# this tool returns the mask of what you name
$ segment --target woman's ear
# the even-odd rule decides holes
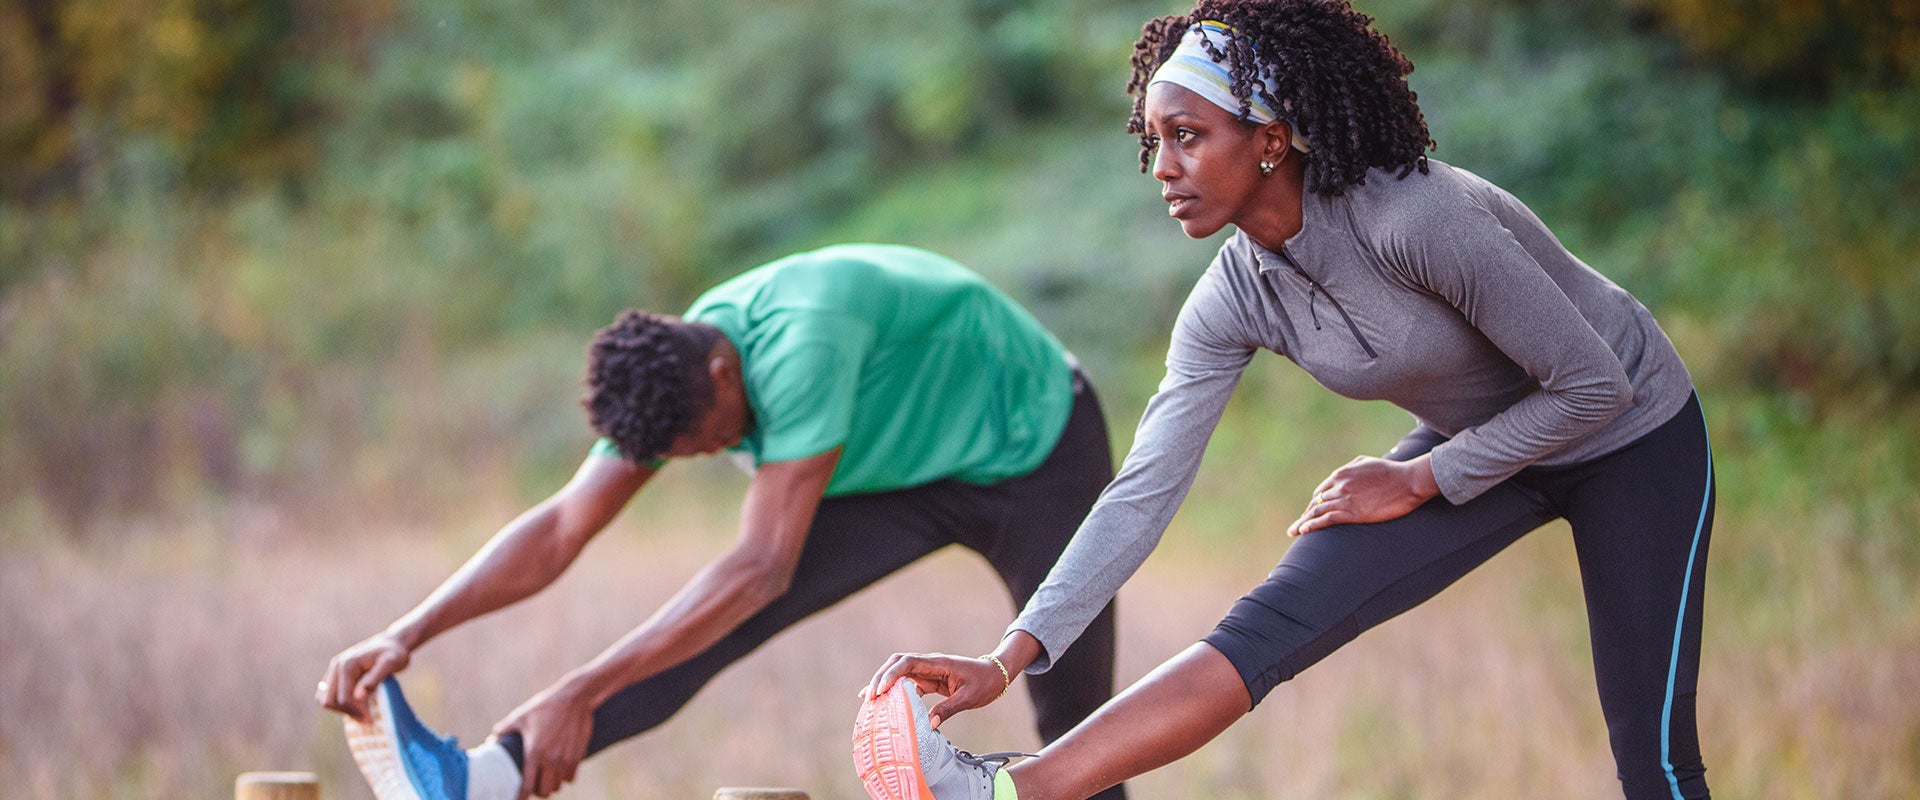
[[[1277,164],[1287,158],[1292,148],[1292,128],[1287,122],[1277,119],[1261,125],[1260,132],[1261,140],[1260,144],[1262,160]]]

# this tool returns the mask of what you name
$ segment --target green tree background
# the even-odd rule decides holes
[[[1161,4],[985,0],[927,5],[858,0],[746,5],[569,3],[533,12],[516,3],[252,0],[13,0],[0,9],[0,362],[9,378],[0,389],[0,504],[78,536],[99,516],[174,509],[208,495],[359,492],[356,476],[400,469],[368,465],[457,446],[531,455],[541,470],[575,455],[582,434],[565,407],[578,359],[570,344],[628,304],[674,309],[709,284],[779,253],[845,238],[907,241],[949,251],[999,280],[1102,367],[1151,373],[1170,313],[1211,245],[1191,244],[1160,223],[1147,180],[1133,174],[1119,88],[1131,33]],[[1920,285],[1916,285],[1920,3],[1860,2],[1385,0],[1365,6],[1420,66],[1414,76],[1445,158],[1514,189],[1587,259],[1640,295],[1670,325],[1708,389],[1737,391],[1803,427],[1835,415],[1902,424],[1920,382]],[[479,394],[449,390],[454,380],[496,388]]]

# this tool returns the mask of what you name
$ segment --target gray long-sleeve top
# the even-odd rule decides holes
[[[1471,173],[1430,160],[1430,172],[1399,179],[1378,168],[1340,197],[1303,196],[1303,229],[1273,253],[1239,232],[1227,241],[1189,296],[1172,331],[1164,377],[1138,425],[1132,450],[1051,573],[1010,628],[1035,635],[1045,651],[1027,670],[1041,673],[1073,641],[1154,548],[1194,480],[1204,448],[1254,351],[1266,348],[1295,362],[1326,387],[1349,398],[1387,400],[1411,412],[1418,424],[1451,438],[1431,451],[1433,474],[1445,500],[1463,504],[1529,465],[1564,465],[1590,460],[1625,446],[1672,417],[1691,395],[1691,378],[1668,338],[1639,301],[1568,252],[1538,218],[1512,195]]]

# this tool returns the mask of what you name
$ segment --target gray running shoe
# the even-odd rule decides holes
[[[882,694],[864,702],[857,717],[853,740],[853,754],[856,771],[873,800],[994,800],[995,776],[1011,758],[1030,754],[1008,752],[976,756],[954,746],[945,736],[931,727],[928,710],[913,681],[903,678]]]

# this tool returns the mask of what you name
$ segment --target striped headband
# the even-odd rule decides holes
[[[1211,20],[1203,20],[1189,28],[1174,52],[1154,73],[1148,84],[1167,82],[1186,88],[1212,103],[1237,115],[1242,101],[1231,92],[1231,79],[1225,66],[1213,60],[1207,49],[1208,44],[1224,53],[1226,39],[1232,35],[1232,29],[1223,23]],[[1309,143],[1292,119],[1277,115],[1259,91],[1254,91],[1249,98],[1250,106],[1248,117],[1258,125],[1280,119],[1286,120],[1292,132],[1292,147],[1304,153],[1310,150]],[[1276,81],[1269,73],[1263,81],[1268,94],[1278,95]]]

